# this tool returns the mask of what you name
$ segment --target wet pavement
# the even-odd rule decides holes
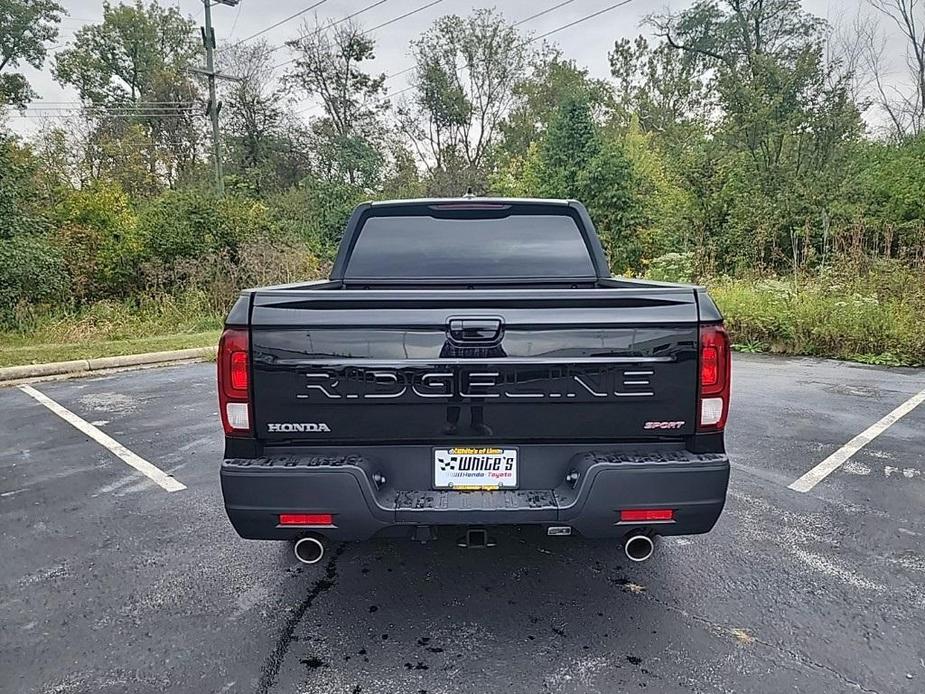
[[[515,529],[496,532],[497,548],[461,551],[451,536],[423,545],[405,541],[378,541],[334,547],[322,563],[308,568],[294,562],[289,544],[239,540],[225,518],[218,481],[222,444],[211,364],[186,365],[34,385],[37,389],[187,486],[170,494],[17,388],[0,389],[0,692],[307,692],[328,693],[575,692],[844,692],[919,693],[925,691],[925,404],[909,412],[806,495],[786,486],[925,386],[925,372],[804,359],[736,355],[728,442],[733,468],[727,507],[712,534],[662,540],[650,562],[632,565],[615,545],[572,538],[548,538]]]

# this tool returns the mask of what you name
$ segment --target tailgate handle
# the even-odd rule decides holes
[[[499,342],[503,335],[503,320],[499,317],[474,317],[472,318],[449,318],[447,324],[447,334],[452,342],[471,344],[476,343],[485,344]]]

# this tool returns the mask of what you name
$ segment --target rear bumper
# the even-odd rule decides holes
[[[401,474],[394,488],[389,481],[379,487],[372,480],[378,466],[374,455],[305,455],[250,459],[225,459],[221,469],[221,484],[228,516],[237,532],[244,538],[288,540],[312,531],[335,541],[365,540],[380,534],[410,534],[416,526],[501,525],[566,525],[585,537],[621,537],[631,529],[645,527],[663,535],[683,535],[709,532],[724,507],[730,464],[724,454],[693,454],[686,451],[661,451],[649,454],[618,452],[578,452],[567,459],[569,469],[579,474],[575,485],[564,482],[555,487],[498,492],[462,492],[400,489]],[[673,508],[674,520],[663,524],[619,524],[619,510],[635,508]],[[335,525],[320,527],[282,527],[277,524],[280,513],[333,513]]]

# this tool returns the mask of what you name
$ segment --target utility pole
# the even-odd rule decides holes
[[[201,28],[203,42],[206,52],[206,70],[193,69],[194,71],[204,75],[208,78],[209,97],[206,114],[211,119],[216,185],[216,191],[219,196],[224,196],[224,185],[219,118],[221,103],[217,100],[216,89],[216,77],[220,76],[214,70],[214,51],[216,47],[215,33],[212,26],[211,7],[213,3],[209,0],[203,0],[205,26]],[[221,4],[229,6],[236,6],[240,0],[217,0],[215,4]]]

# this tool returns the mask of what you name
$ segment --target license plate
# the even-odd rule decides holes
[[[517,448],[466,447],[434,449],[434,489],[473,490],[488,490],[511,489],[517,487]]]

